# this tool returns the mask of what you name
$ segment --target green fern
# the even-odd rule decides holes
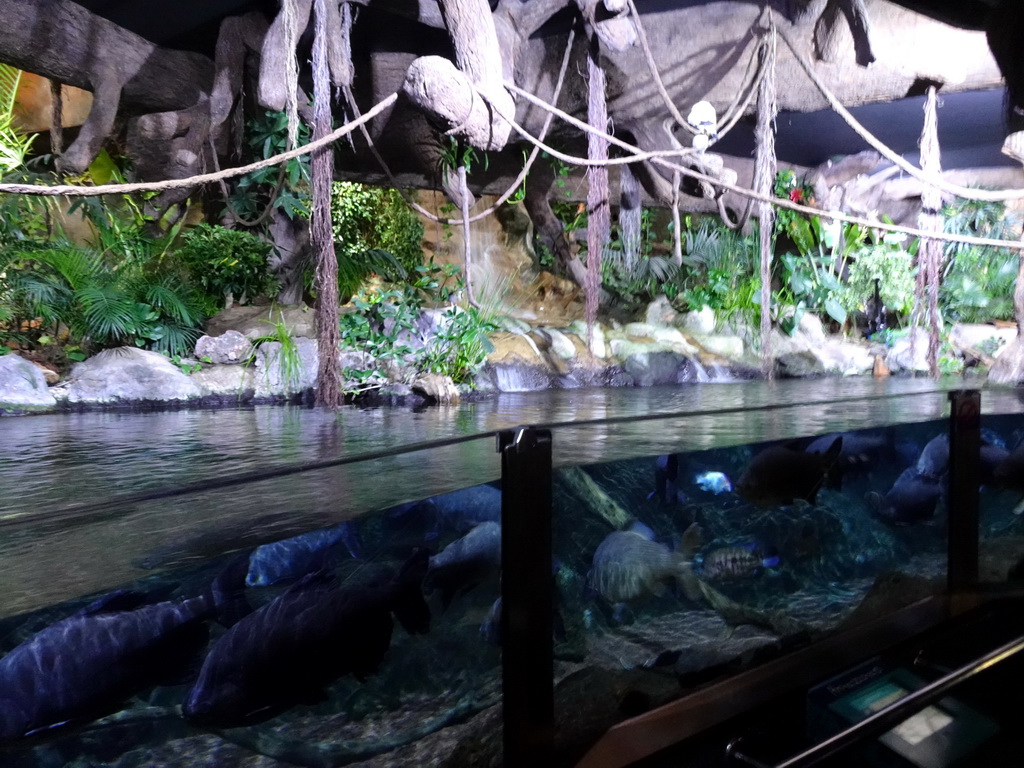
[[[23,165],[34,138],[33,136],[27,136],[13,126],[13,112],[18,89],[21,78],[21,71],[6,64],[0,64],[0,173],[7,173]]]

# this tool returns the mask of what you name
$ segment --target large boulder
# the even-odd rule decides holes
[[[211,363],[234,365],[241,364],[249,360],[253,352],[253,346],[249,338],[237,330],[230,329],[217,336],[204,335],[196,341],[195,356]]]
[[[313,310],[304,304],[290,306],[274,305],[253,305],[232,307],[224,310],[208,320],[205,326],[206,333],[210,336],[219,336],[230,330],[236,330],[250,339],[267,336],[274,333],[278,323],[282,323],[291,337],[316,338]]]
[[[906,337],[895,339],[884,361],[893,372],[902,371],[908,371],[929,372],[928,354],[929,336],[927,329],[915,326]]]
[[[316,384],[319,361],[316,339],[301,337],[292,339],[286,346],[279,342],[265,342],[259,345],[256,353],[254,366],[255,395],[261,397],[292,396],[314,388]]]
[[[196,383],[166,357],[158,353],[131,347],[122,347],[103,351],[72,368],[66,387],[67,398],[70,403],[89,403],[93,404],[187,400],[200,397],[202,393]]]
[[[0,356],[0,412],[13,413],[50,409],[58,403],[48,388],[42,369],[14,353]]]

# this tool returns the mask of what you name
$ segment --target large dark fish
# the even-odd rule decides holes
[[[806,447],[805,452],[822,454],[826,453],[837,437],[842,437],[842,447],[834,466],[834,476],[830,476],[831,484],[838,486],[844,477],[868,472],[873,467],[896,456],[896,449],[894,440],[895,434],[891,428],[883,431],[855,431],[829,434],[818,437]]]
[[[250,586],[268,586],[291,579],[297,579],[307,574],[323,568],[330,553],[339,544],[344,544],[351,556],[358,559],[362,554],[362,544],[355,524],[349,520],[331,528],[312,531],[257,547],[250,555],[246,583]]]
[[[777,567],[781,559],[777,556],[762,557],[757,551],[756,546],[729,546],[715,549],[704,555],[701,565],[700,574],[703,578],[712,581],[726,581],[743,579],[753,577],[763,572],[763,568],[772,568]]]
[[[646,498],[654,499],[663,504],[673,504],[686,501],[686,497],[679,485],[679,466],[680,458],[678,454],[659,455],[655,462],[655,488]]]
[[[441,590],[442,604],[446,609],[455,596],[469,590],[492,575],[497,574],[501,563],[501,525],[496,522],[484,522],[476,526],[463,537],[452,542],[439,553],[430,557],[425,583],[426,588]]]
[[[611,533],[600,544],[594,554],[587,585],[613,606],[634,601],[647,596],[663,594],[667,583],[675,581],[692,600],[700,595],[692,567],[693,556],[699,543],[700,527],[693,523],[684,534],[679,549],[674,551],[651,538],[650,529],[645,526]]]
[[[843,445],[843,436],[836,436],[826,451],[802,451],[789,444],[770,447],[755,455],[736,483],[735,488],[746,501],[763,506],[770,506],[793,503],[797,499],[804,499],[813,503],[821,486],[840,455]]]
[[[915,468],[918,475],[934,479],[938,479],[944,476],[948,470],[950,449],[949,444],[949,438],[947,434],[940,434],[929,441],[922,450]]]
[[[873,492],[868,494],[868,499],[875,507],[876,514],[887,522],[898,525],[907,525],[931,520],[935,514],[936,508],[944,490],[944,481],[918,472],[916,468],[910,467],[902,473],[888,492],[883,496]]]
[[[145,595],[129,592],[116,592],[99,599],[76,614],[41,630],[0,659],[0,743],[9,742],[68,724],[80,724],[114,712],[131,696],[161,683],[177,682],[197,659],[208,638],[207,621],[241,595],[247,562],[243,559],[226,570],[206,595],[145,605]]]
[[[430,615],[421,593],[421,583],[427,567],[427,551],[416,551],[393,581],[375,586],[343,587],[326,570],[309,575],[236,624],[214,643],[181,709],[185,718],[201,724],[228,727],[260,722],[296,704],[324,700],[324,687],[341,675],[352,674],[361,679],[376,671],[390,647],[394,615],[409,633],[424,633],[429,629]]]
[[[437,515],[437,523],[440,528],[463,533],[484,522],[500,522],[501,514],[501,491],[493,486],[484,484],[462,489],[444,495],[432,497],[429,501]]]

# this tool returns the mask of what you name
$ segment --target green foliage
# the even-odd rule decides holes
[[[691,310],[698,310],[707,305],[714,310],[719,321],[726,322],[735,315],[741,317],[746,324],[754,325],[759,308],[760,279],[757,273],[756,238],[744,237],[720,224],[716,227],[710,220],[704,219],[694,228],[688,227],[683,234],[683,271],[680,277],[680,293],[676,304]]]
[[[911,253],[901,247],[899,235],[884,235],[875,242],[866,244],[852,252],[845,283],[836,297],[847,310],[864,310],[867,302],[874,294],[876,280],[878,280],[880,298],[887,308],[907,317],[913,309],[916,271]]]
[[[177,271],[142,259],[83,246],[61,239],[47,243],[23,241],[0,248],[0,308],[0,342],[9,341],[30,349],[47,345],[55,338],[87,351],[130,344],[170,354],[186,354],[198,337],[203,317],[199,299]]]
[[[613,226],[611,244],[605,249],[602,260],[602,283],[606,290],[610,291],[617,301],[631,311],[637,311],[652,300],[655,295],[665,292],[673,299],[677,292],[676,278],[679,268],[667,254],[667,245],[657,240],[652,214],[648,209],[641,212],[641,224],[639,234],[639,247],[636,254],[630,254],[622,246],[622,239],[618,225]],[[581,221],[579,226],[586,226],[586,209],[581,205],[576,215]]]
[[[334,235],[339,266],[339,291],[344,296],[352,296],[369,274],[377,273],[389,280],[404,280],[408,270],[414,269],[422,263],[422,242],[424,235],[422,223],[396,190],[386,189],[350,182],[338,182],[333,185],[331,206]]]
[[[265,168],[245,175],[238,179],[230,196],[230,208],[245,219],[252,220],[261,215],[269,205],[282,209],[289,218],[308,217],[310,196],[309,189],[309,154],[286,162],[283,169],[276,167]],[[246,144],[251,155],[258,159],[265,159],[287,151],[288,117],[285,111],[268,111],[261,116],[250,119],[246,125]],[[300,121],[299,126],[298,145],[308,144],[310,137],[309,128]]]
[[[252,365],[256,358],[255,351],[266,344],[278,344],[275,351],[264,350],[266,367],[265,374],[269,379],[271,367],[278,366],[286,391],[297,392],[300,388],[302,369],[301,356],[296,341],[284,321],[282,312],[280,321],[265,320],[263,321],[271,326],[271,330],[264,334],[251,339],[254,352],[244,365]]]
[[[34,140],[34,136],[27,136],[13,126],[13,112],[17,93],[21,78],[21,70],[6,64],[0,64],[0,175],[8,173],[24,165],[26,156]]]
[[[486,319],[482,313],[474,307],[462,308],[453,304],[442,316],[438,333],[429,342],[419,364],[423,370],[449,376],[455,384],[468,383],[483,364],[488,354],[495,350],[486,335],[497,328],[496,324]]]
[[[414,330],[419,313],[419,307],[412,290],[389,289],[377,292],[366,290],[360,291],[351,301],[355,311],[342,314],[340,320],[341,348],[359,353],[361,363],[343,368],[344,379],[357,384],[354,388],[349,384],[348,394],[354,394],[386,383],[388,366],[394,361],[398,361],[413,351],[402,339]]]
[[[457,383],[469,383],[492,349],[486,334],[498,326],[485,313],[473,308],[462,308],[452,304],[442,316],[437,334],[431,339],[420,338],[417,323],[424,308],[451,301],[463,286],[458,269],[450,265],[439,266],[432,264],[417,266],[413,282],[380,290],[364,289],[352,299],[354,311],[343,314],[340,320],[342,348],[359,354],[359,364],[345,367],[343,373],[349,384],[348,394],[355,394],[383,385],[388,379],[388,371],[399,364],[413,371],[427,371],[449,376]],[[419,341],[414,350],[413,341]]]
[[[1020,257],[1016,251],[1005,249],[950,243],[946,249],[946,262],[939,297],[942,314],[947,320],[955,322],[984,322],[990,320],[1011,320],[1014,313],[1012,296],[1017,275]],[[953,233],[1005,239],[1014,238],[1013,223],[1007,219],[1004,204],[960,200],[956,205],[947,206],[943,211],[945,218],[944,230]]]
[[[204,295],[204,308],[211,315],[223,308],[226,296],[230,295],[240,303],[261,296],[271,296],[277,291],[277,279],[269,272],[268,260],[272,247],[254,234],[203,223],[189,231],[185,236],[177,255],[193,274]]]

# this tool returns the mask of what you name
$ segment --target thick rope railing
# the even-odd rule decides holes
[[[888,160],[919,181],[934,186],[951,195],[978,201],[999,202],[1024,198],[1024,189],[987,190],[965,187],[948,182],[940,177],[926,172],[911,163],[895,152],[865,128],[839,100],[815,72],[804,55],[799,52],[796,45],[784,31],[779,29],[778,34],[790,49],[801,68],[826,99],[832,107],[856,133]]]
[[[326,136],[296,148],[253,163],[216,172],[200,174],[180,179],[171,179],[152,182],[139,182],[90,186],[72,185],[44,185],[9,183],[0,183],[0,194],[19,194],[41,196],[61,196],[78,197],[114,194],[122,195],[140,192],[157,192],[173,189],[187,188],[236,177],[281,164],[332,144],[374,118],[394,104],[398,97],[397,91],[383,99],[361,117],[342,126]]]
[[[399,184],[390,167],[377,148],[366,126],[362,123],[360,130],[368,147],[393,187],[413,210],[430,221],[441,224],[452,225],[464,225],[462,219],[451,219],[437,215],[417,203]],[[512,197],[524,182],[541,150],[534,146],[522,169],[510,186],[488,208],[469,217],[467,223],[475,223],[495,213],[506,201]],[[556,104],[561,93],[571,56],[571,52],[576,30],[570,28],[566,46],[552,97],[552,101]],[[345,96],[355,115],[359,117],[360,113],[351,89],[346,86],[344,90]],[[554,114],[547,112],[539,136],[543,142],[554,118]]]
[[[608,141],[628,153],[628,157],[607,159],[606,164],[613,165],[648,160],[664,168],[748,198],[804,214],[858,225],[878,230],[936,239],[948,242],[1024,250],[1024,242],[946,233],[933,233],[918,228],[892,224],[836,211],[829,211],[758,193],[753,190],[710,176],[673,162],[669,159],[694,155],[694,150],[686,148],[666,150],[644,151],[602,131]],[[110,194],[127,194],[188,188],[239,176],[283,163],[335,142],[368,122],[393,105],[399,96],[397,92],[383,99],[363,115],[347,123],[321,139],[274,156],[242,166],[180,179],[90,186],[0,183],[0,194],[20,194],[40,196],[96,196]],[[521,136],[539,149],[564,162],[574,165],[585,166],[591,163],[588,159],[560,152],[529,133],[510,116],[503,114],[498,107],[492,104],[496,111]],[[504,86],[510,91],[583,131],[597,130],[509,81]],[[953,194],[967,198],[1001,200],[1024,196],[1024,192],[994,191],[984,198],[979,190],[951,185],[924,175],[921,179],[928,183],[938,183]],[[793,47],[780,28],[779,33],[788,46]]]
[[[946,233],[935,233],[908,226],[892,224],[836,211],[829,211],[797,203],[784,198],[762,195],[751,189],[718,179],[670,161],[667,157],[691,155],[694,151],[685,149],[652,151],[646,152],[613,136],[607,136],[610,142],[631,154],[629,158],[609,158],[607,164],[618,164],[640,160],[648,160],[665,168],[760,202],[768,202],[778,207],[829,220],[850,223],[873,229],[936,239],[948,242],[961,243],[1018,250],[1024,250],[1024,242]],[[495,107],[496,111],[521,136],[563,162],[584,166],[592,163],[586,158],[567,154],[542,143],[511,118],[501,112]],[[507,89],[542,108],[552,111],[563,120],[584,131],[595,130],[578,119],[560,110],[510,82],[505,83]]]

